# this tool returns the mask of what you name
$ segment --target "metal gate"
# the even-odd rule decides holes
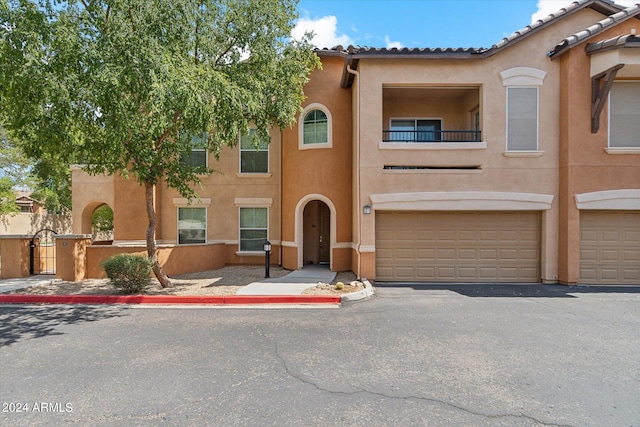
[[[34,234],[31,240],[30,247],[30,274],[33,275],[41,274],[54,275],[56,274],[56,256],[55,237],[58,233],[51,229],[41,229]]]

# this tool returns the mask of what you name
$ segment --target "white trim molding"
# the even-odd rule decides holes
[[[334,204],[328,197],[321,194],[308,194],[299,200],[295,209],[295,246],[298,250],[297,260],[299,269],[303,267],[304,230],[304,209],[309,201],[318,200],[323,202],[330,208],[330,269],[333,265],[333,250],[336,246],[337,242],[337,212]]]
[[[503,86],[542,86],[545,77],[547,73],[545,71],[529,67],[513,67],[499,73],[502,80]]]
[[[610,190],[586,193],[578,194],[575,195],[576,205],[579,210],[640,210],[640,189],[623,189],[621,190]]]
[[[207,207],[211,205],[211,198],[196,198],[192,199],[182,198],[173,198],[173,205],[176,207]]]
[[[433,150],[471,150],[486,149],[487,143],[483,141],[478,142],[430,142],[408,143],[379,142],[378,148],[381,150],[426,150],[424,151]]]
[[[234,204],[238,207],[248,207],[252,206],[259,207],[271,207],[273,203],[273,198],[234,198]]]
[[[298,146],[299,150],[315,149],[328,148],[332,148],[332,136],[333,132],[332,127],[332,116],[330,110],[325,105],[318,103],[312,103],[306,106],[305,106],[299,117],[298,124]],[[327,142],[321,143],[316,143],[304,144],[304,119],[308,113],[313,110],[321,110],[327,117]]]
[[[520,211],[527,210],[538,211],[551,209],[554,196],[547,194],[504,192],[467,191],[469,192],[425,192],[403,193],[375,194],[370,195],[373,210],[399,210],[454,211],[477,210]]]

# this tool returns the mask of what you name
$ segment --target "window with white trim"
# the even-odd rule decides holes
[[[322,148],[332,148],[332,118],[330,112],[324,105],[318,103],[314,103],[307,106],[300,115],[300,121],[298,125],[299,129],[299,149]]]
[[[619,81],[614,82],[609,95],[609,148],[640,148],[640,81]]]
[[[204,207],[178,207],[178,244],[197,244],[206,243],[207,209]]]
[[[507,151],[538,151],[538,87],[507,87]]]
[[[269,141],[259,140],[255,129],[250,129],[249,134],[240,136],[240,173],[269,173]]]
[[[240,234],[239,245],[239,250],[248,252],[263,251],[263,245],[268,239],[268,208],[264,207],[240,207],[239,234]]]
[[[207,168],[207,152],[206,148],[207,140],[207,136],[204,132],[203,134],[193,135],[190,137],[191,141],[190,145],[191,147],[189,151],[181,154],[181,162],[186,165],[203,170]]]

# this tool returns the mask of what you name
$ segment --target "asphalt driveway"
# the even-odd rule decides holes
[[[375,298],[333,309],[173,308],[114,306],[0,306],[0,425],[218,425],[222,426],[291,425],[325,426],[330,425],[380,426],[399,425],[456,426],[640,426],[640,294],[637,288],[573,288],[540,286],[436,286],[398,285],[378,287]],[[21,404],[27,409],[17,413],[15,404]]]

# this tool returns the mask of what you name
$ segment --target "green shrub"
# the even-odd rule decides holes
[[[104,261],[102,265],[113,286],[123,293],[128,294],[135,294],[144,292],[151,282],[152,263],[149,258],[130,254],[118,254]]]

